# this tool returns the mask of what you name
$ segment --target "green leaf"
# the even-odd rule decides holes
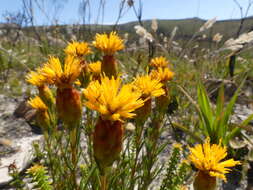
[[[200,115],[200,120],[202,123],[202,125],[203,129],[207,136],[212,136],[213,130],[213,125],[212,127],[213,121],[213,111],[211,107],[209,97],[208,99],[207,93],[204,87],[200,84],[198,87],[198,102],[200,110],[199,117]]]

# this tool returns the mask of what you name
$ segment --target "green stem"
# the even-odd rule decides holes
[[[101,184],[101,190],[107,190],[107,181],[106,174],[102,175],[104,176],[100,176]]]
[[[75,189],[78,189],[77,181],[76,177],[76,173],[78,161],[78,141],[77,143],[78,139],[78,127],[75,127],[70,130],[70,140],[71,152],[72,166],[73,168],[71,170],[71,180]]]
[[[135,144],[136,148],[135,151],[135,155],[134,164],[132,168],[131,175],[131,180],[130,180],[131,182],[130,189],[134,189],[135,182],[134,177],[135,177],[136,169],[137,164],[140,151],[141,151],[142,145],[141,140],[143,129],[143,122],[138,122],[136,123],[136,127]]]

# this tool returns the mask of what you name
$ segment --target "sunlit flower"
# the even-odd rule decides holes
[[[29,83],[38,87],[42,86],[46,83],[46,79],[45,76],[42,75],[40,69],[37,69],[36,73],[35,71],[30,71],[26,76],[26,81]]]
[[[34,71],[29,72],[27,76],[26,77],[26,81],[33,85],[37,86],[37,87],[39,91],[39,97],[45,102],[47,106],[50,106],[54,104],[54,99],[53,95],[51,91],[46,84],[47,82],[47,78],[42,74],[41,69],[40,67],[36,72]]]
[[[136,109],[143,106],[143,101],[144,100],[140,99],[141,93],[134,91],[132,85],[123,85],[121,88],[121,82],[120,78],[116,78],[112,77],[110,80],[107,76],[101,77],[101,82],[97,81],[92,81],[88,86],[83,92],[84,95],[87,100],[84,104],[90,109],[98,111],[101,114],[96,124],[93,136],[93,142],[94,156],[103,176],[106,168],[111,166],[118,157],[122,149],[124,128],[123,127],[123,120],[127,118],[131,118],[136,115],[132,112]]]
[[[150,75],[143,75],[145,76],[140,76],[136,77],[136,78],[132,84],[133,84],[134,89],[142,93],[141,98],[145,101],[144,106],[141,107],[136,110],[135,113],[137,114],[136,121],[140,124],[141,124],[149,117],[151,110],[151,98],[154,97],[158,97],[164,94],[165,94],[165,92],[163,88],[163,84],[158,80],[156,79],[152,79]]]
[[[42,101],[40,97],[36,96],[35,98],[31,98],[28,102],[29,105],[33,108],[37,110],[44,111],[46,111],[48,109],[44,102]]]
[[[160,57],[156,57],[152,59],[151,58],[150,65],[156,68],[163,67],[164,68],[168,67],[169,63],[167,59],[165,57],[161,56]]]
[[[46,79],[48,84],[54,84],[58,87],[60,88],[64,88],[68,87],[73,83],[75,82],[81,71],[81,67],[80,62],[76,59],[70,59],[67,63],[66,61],[63,68],[62,66],[59,59],[55,57],[50,57],[47,63],[42,67],[41,71],[43,75]]]
[[[110,79],[107,77],[102,77],[101,82],[97,81],[91,82],[88,87],[84,89],[83,93],[87,100],[84,104],[89,108],[98,111],[101,115],[104,120],[118,121],[123,121],[124,118],[131,118],[136,115],[132,112],[143,105],[143,100],[140,99],[141,93],[134,91],[132,85],[123,85],[121,88],[121,83],[120,78],[115,78]]]
[[[172,80],[172,79],[174,75],[174,73],[168,68],[162,68],[160,67],[156,70],[152,70],[150,74],[151,76],[151,78],[157,79],[161,81],[162,82],[164,82]]]
[[[47,111],[48,109],[48,107],[46,105],[39,96],[34,97],[36,98],[31,98],[28,102],[29,105],[36,110],[36,119],[39,125],[39,126],[44,127],[50,127],[50,119]]]
[[[151,78],[155,79],[160,80],[160,82],[164,84],[163,88],[165,92],[165,94],[160,96],[156,98],[156,105],[157,109],[161,111],[165,111],[170,102],[170,99],[169,88],[166,83],[167,82],[173,79],[174,73],[167,67],[165,68],[159,67],[156,69],[152,70],[150,74]]]
[[[88,64],[88,71],[96,75],[100,75],[101,73],[101,61],[96,61],[98,62],[95,62]]]
[[[96,34],[95,39],[95,41],[93,41],[93,45],[98,49],[102,51],[104,54],[101,66],[101,72],[105,74],[106,76],[110,77],[114,76],[116,79],[117,75],[117,63],[114,57],[115,52],[123,49],[124,47],[124,43],[122,39],[115,33],[117,32],[112,32],[109,34]]]
[[[77,79],[74,83],[75,85],[80,86],[81,86],[81,83],[79,79]]]
[[[27,168],[27,172],[25,173],[32,174],[40,173],[42,170],[43,172],[47,169],[42,165],[36,164],[34,165],[28,169]]]
[[[134,80],[133,84],[137,89],[138,90],[142,93],[142,96],[144,99],[154,97],[158,97],[164,94],[166,94],[165,93],[162,87],[163,85],[159,80],[151,78],[151,76],[150,75],[147,75],[143,76],[139,76]]]
[[[90,53],[91,53],[91,51],[88,45],[88,43],[84,42],[80,42],[72,41],[74,42],[69,43],[67,47],[64,49],[66,50],[64,50],[67,55],[77,57],[81,57]]]
[[[79,61],[73,57],[67,61],[66,60],[63,68],[59,59],[54,57],[50,57],[47,63],[42,67],[41,71],[42,75],[46,78],[48,84],[52,84],[57,86],[56,101],[56,105],[57,113],[60,119],[66,124],[68,124],[68,127],[73,127],[78,124],[81,117],[81,111],[82,113],[80,94],[77,90],[72,87],[72,85],[76,80],[80,73],[82,68]]]
[[[220,143],[219,145],[215,144],[211,145],[209,139],[207,139],[203,145],[199,144],[194,147],[190,149],[191,154],[189,155],[189,159],[195,166],[197,168],[202,172],[205,174],[209,175],[211,177],[217,177],[225,181],[226,181],[225,173],[226,174],[228,173],[232,170],[227,167],[232,167],[241,163],[239,161],[235,161],[231,159],[225,161],[221,161],[227,156],[227,151],[226,147],[222,147]]]
[[[118,36],[116,32],[111,32],[109,35],[105,34],[96,34],[95,39],[95,41],[93,41],[93,45],[98,49],[99,49],[106,55],[112,55],[117,51],[122,50],[124,48],[124,44],[122,39]]]

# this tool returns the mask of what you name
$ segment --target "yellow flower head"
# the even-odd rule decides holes
[[[151,58],[150,65],[156,68],[163,67],[164,68],[168,67],[169,63],[165,57],[161,56],[160,57],[156,57],[152,59]]]
[[[70,43],[69,43],[67,47],[64,50],[65,52],[68,56],[81,57],[90,53],[91,53],[91,51],[88,45],[88,43],[84,42],[78,42],[74,41]]]
[[[73,57],[67,61],[66,60],[63,69],[59,59],[55,57],[50,57],[48,61],[41,70],[42,74],[46,79],[48,84],[55,84],[57,87],[62,88],[68,87],[73,83],[75,82],[81,71],[81,67],[82,68],[79,61]]]
[[[144,105],[143,100],[140,99],[141,93],[134,91],[132,85],[123,85],[121,88],[121,82],[120,78],[115,78],[110,79],[105,76],[101,78],[101,82],[97,81],[91,82],[88,87],[84,89],[83,93],[87,100],[84,104],[89,108],[98,111],[101,115],[104,120],[119,121],[123,122],[122,118],[131,118],[135,116],[135,114],[131,112],[140,107]]]
[[[81,83],[79,79],[77,79],[74,83],[75,85],[80,86],[81,86]]]
[[[133,83],[134,87],[142,93],[142,97],[145,98],[158,97],[164,94],[165,94],[165,92],[163,88],[162,89],[163,84],[158,80],[156,79],[152,79],[150,75],[144,75],[146,76],[142,76],[136,77],[135,81]]]
[[[46,81],[46,79],[41,73],[40,69],[37,69],[36,73],[35,71],[33,71],[29,72],[26,77],[26,81],[29,83],[38,87],[40,87],[44,85]]]
[[[36,164],[34,165],[28,169],[27,170],[26,174],[27,173],[32,175],[36,175],[35,174],[43,172],[43,174],[46,170],[46,168],[42,165]]]
[[[167,81],[172,80],[172,79],[174,75],[174,73],[168,68],[163,68],[159,67],[158,70],[152,70],[150,74],[151,78],[159,80],[162,82],[166,82]]]
[[[48,109],[44,102],[43,102],[39,96],[34,97],[36,98],[30,98],[30,100],[28,102],[29,105],[33,108],[39,111],[46,111]]]
[[[98,49],[99,49],[106,55],[112,55],[117,51],[122,50],[124,47],[123,40],[115,33],[117,32],[111,32],[109,35],[105,34],[96,34],[95,39],[95,41],[93,41],[93,45]]]
[[[210,139],[207,139],[203,145],[199,144],[194,147],[195,148],[190,148],[191,155],[190,153],[189,158],[189,160],[194,164],[196,168],[212,177],[217,177],[226,181],[226,179],[225,174],[232,170],[226,167],[232,167],[241,163],[239,161],[235,161],[231,159],[224,161],[220,161],[223,160],[227,155],[227,151],[226,147],[222,147],[220,143],[219,145],[215,144],[211,145],[210,143]]]
[[[99,75],[101,72],[101,61],[96,61],[98,62],[95,62],[88,64],[88,70],[92,73],[96,75]]]

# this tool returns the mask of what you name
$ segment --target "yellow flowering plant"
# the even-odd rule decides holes
[[[21,189],[30,188],[46,190],[147,190],[155,189],[166,190],[182,190],[191,189],[192,182],[195,190],[207,190],[220,189],[239,178],[244,187],[246,179],[250,190],[251,168],[246,167],[252,159],[251,140],[253,113],[241,122],[246,115],[251,114],[253,68],[251,46],[253,32],[246,33],[233,40],[225,39],[233,34],[233,30],[228,30],[222,41],[213,43],[211,33],[206,30],[213,26],[215,30],[221,28],[214,24],[216,19],[209,20],[191,37],[188,23],[174,28],[169,35],[165,27],[167,21],[155,20],[151,22],[142,20],[142,9],[146,1],[123,0],[114,2],[120,5],[116,25],[86,24],[87,15],[95,15],[88,9],[97,3],[97,21],[103,23],[103,17],[107,7],[116,13],[115,6],[107,6],[105,1],[82,1],[81,4],[84,24],[64,25],[58,22],[50,26],[23,27],[24,23],[18,26],[17,35],[13,35],[17,29],[6,24],[7,30],[0,31],[0,92],[10,96],[25,95],[26,103],[22,102],[13,115],[17,116],[24,115],[34,132],[43,132],[35,137],[41,140],[34,143],[34,158],[30,168],[20,174],[19,162],[13,162],[9,167],[0,163],[0,172],[8,168],[13,179],[9,186],[13,189]],[[7,157],[5,149],[9,152],[10,143],[1,137],[10,130],[2,130],[0,126],[0,162],[3,156]],[[0,95],[0,120],[8,121],[13,118],[5,118],[9,111],[4,109],[8,99]],[[119,24],[131,8],[138,19],[137,23]],[[22,0],[29,3],[27,11],[32,13],[34,8],[43,8],[43,2],[57,2],[55,1],[38,1],[32,6],[32,0]],[[6,18],[9,23],[23,20],[19,15],[8,14]],[[28,84],[34,86],[23,85],[21,77],[27,71],[25,78]],[[246,80],[243,87],[238,85],[245,76]],[[50,19],[53,13],[43,12]],[[223,82],[225,86],[221,88],[220,92],[216,91]],[[58,1],[54,6],[63,5],[62,1]],[[226,65],[229,61],[231,77]],[[235,62],[238,67],[232,73]],[[218,93],[217,103],[213,102]],[[199,81],[203,81],[205,85],[199,85]],[[237,178],[233,180],[235,175],[242,176]],[[12,123],[4,122],[8,126]],[[196,142],[201,143],[194,147]],[[248,28],[242,27],[242,31]],[[238,91],[233,92],[239,86]],[[0,188],[6,185],[0,184]],[[194,167],[190,166],[190,161]]]
[[[93,46],[99,50],[103,53],[103,58],[101,66],[101,72],[106,74],[108,77],[114,76],[116,79],[118,70],[117,62],[116,62],[114,54],[118,51],[122,50],[124,48],[124,44],[122,39],[118,36],[116,32],[112,32],[109,34],[96,34],[95,39],[93,42]]]
[[[33,181],[38,183],[37,188],[44,188],[38,184],[46,184],[48,189],[62,189],[85,190],[97,189],[106,190],[113,189],[117,190],[128,189],[132,190],[137,189],[145,190],[151,188],[152,184],[162,172],[166,175],[156,189],[169,189],[178,190],[186,185],[185,180],[187,175],[190,171],[187,163],[182,161],[185,154],[185,146],[177,143],[172,146],[172,150],[165,159],[165,163],[160,163],[159,156],[167,148],[171,148],[171,142],[168,138],[160,139],[163,132],[169,131],[172,124],[168,122],[168,118],[166,114],[166,109],[170,100],[170,82],[174,77],[174,73],[171,69],[168,60],[164,57],[156,57],[144,63],[152,68],[148,73],[146,68],[141,68],[143,72],[136,70],[136,74],[126,73],[123,67],[119,75],[117,68],[119,63],[128,64],[127,60],[123,61],[115,54],[124,48],[124,42],[115,31],[108,34],[97,34],[94,38],[91,49],[88,43],[73,41],[63,50],[65,57],[50,56],[46,62],[34,71],[29,72],[26,77],[27,82],[37,87],[39,94],[33,98],[29,99],[28,104],[37,112],[36,120],[41,127],[45,138],[45,146],[35,148],[40,164],[28,169],[29,177],[34,176]],[[226,166],[232,165],[232,160],[221,162],[225,155],[226,150],[219,144],[216,148],[218,153],[217,160],[207,163],[197,157],[213,158],[203,154],[210,153],[214,146],[205,144],[201,156],[199,148],[196,154],[195,148],[191,148],[191,154],[189,158],[199,171],[210,177],[219,177],[223,179],[228,170]],[[87,74],[87,80],[84,86],[82,78],[83,73]],[[102,52],[95,55],[92,51],[96,49]],[[126,126],[132,126],[131,130]],[[212,167],[216,164],[217,168]]]
[[[226,178],[225,174],[229,173],[231,171],[230,167],[233,167],[241,163],[239,161],[235,161],[232,159],[230,159],[223,161],[226,158],[227,154],[227,149],[226,147],[222,147],[221,142],[218,144],[210,144],[210,138],[206,139],[203,145],[199,144],[192,148],[190,148],[190,152],[189,159],[194,165],[198,170],[199,170],[194,182],[194,189],[197,190],[205,189],[208,190],[212,190],[216,188],[216,178],[220,178],[226,182]]]
[[[156,57],[151,59],[150,64],[150,66],[157,68],[164,68],[168,67],[169,63],[170,64],[169,62],[165,57],[161,56],[160,57]]]

